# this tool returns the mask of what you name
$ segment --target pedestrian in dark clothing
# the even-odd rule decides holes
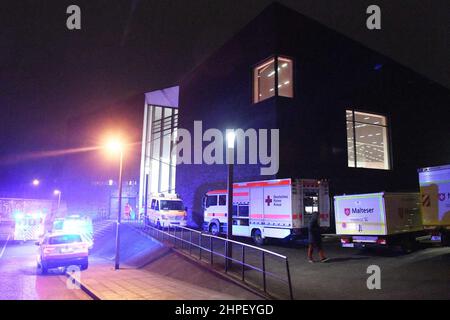
[[[326,258],[322,247],[322,243],[320,227],[319,220],[319,212],[313,212],[308,228],[308,236],[309,240],[308,253],[308,258],[310,263],[314,263],[313,254],[314,248],[315,246],[318,250],[321,262],[325,262],[330,259]]]

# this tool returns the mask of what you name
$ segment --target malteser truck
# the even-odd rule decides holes
[[[382,192],[378,193],[334,196],[335,214],[336,232],[341,238],[341,243],[343,247],[357,247],[376,246],[395,247],[399,246],[406,252],[412,251],[416,246],[416,238],[423,235],[423,229],[419,206],[419,202],[420,198],[418,193],[393,193]]]
[[[421,197],[421,209],[424,228],[431,237],[432,241],[440,242],[444,245],[450,245],[450,165],[442,166],[419,169],[418,171]]]

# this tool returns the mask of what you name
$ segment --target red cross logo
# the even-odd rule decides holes
[[[272,204],[272,198],[271,200],[270,196],[267,196],[267,199],[264,201],[266,202],[269,207],[271,202]]]

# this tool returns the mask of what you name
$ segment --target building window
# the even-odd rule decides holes
[[[281,57],[274,57],[259,65],[254,68],[253,76],[254,86],[254,104],[276,95],[293,98],[293,63],[292,59]],[[275,87],[276,79],[278,79],[278,85]],[[278,72],[274,72],[276,68]]]
[[[348,167],[390,170],[389,147],[388,130],[386,117],[381,115],[356,111],[352,110],[346,110],[347,135],[348,157]]]

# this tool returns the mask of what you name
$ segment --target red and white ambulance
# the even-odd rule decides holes
[[[305,179],[290,179],[283,179],[233,183],[233,235],[237,236],[252,237],[257,244],[264,244],[266,239],[271,238],[283,239],[293,237],[302,233],[302,228],[307,228],[312,212],[320,212],[320,225],[324,228],[330,228],[330,200],[327,180]],[[204,214],[204,229],[216,235],[227,231],[227,190],[212,190],[207,192],[203,200]]]

